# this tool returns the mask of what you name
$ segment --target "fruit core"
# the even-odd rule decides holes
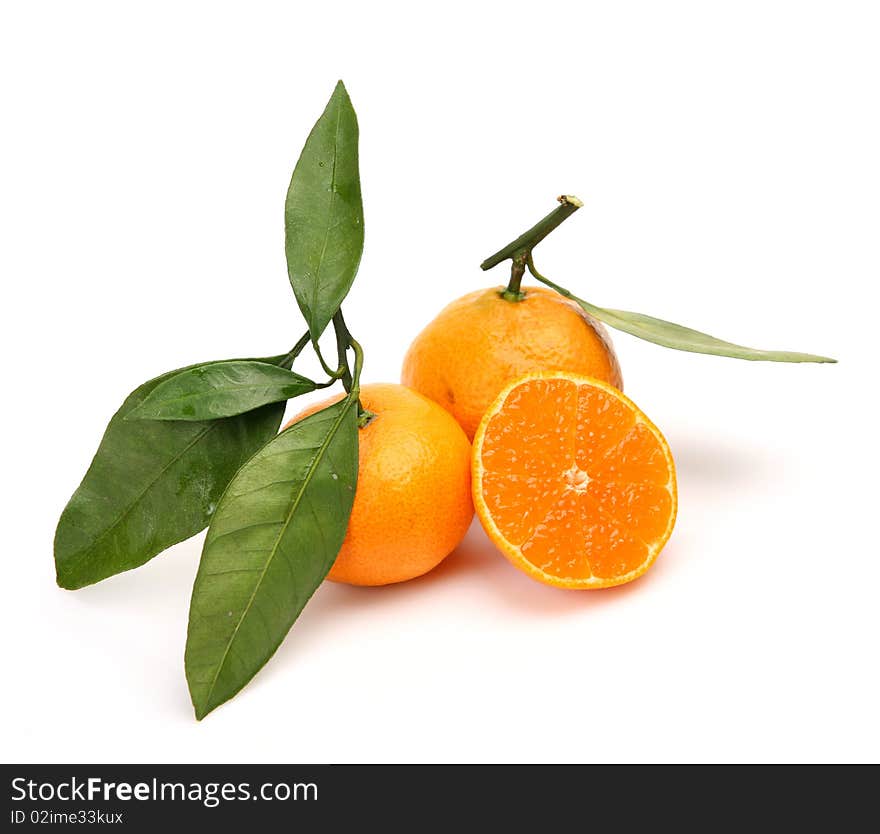
[[[587,472],[583,470],[575,463],[569,469],[564,472],[564,479],[568,489],[572,490],[578,493],[585,493],[591,480]]]

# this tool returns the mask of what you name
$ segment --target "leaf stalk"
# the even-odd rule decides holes
[[[279,366],[290,370],[294,361],[300,354],[310,340],[310,333],[307,331],[297,342],[293,347],[279,362]]]

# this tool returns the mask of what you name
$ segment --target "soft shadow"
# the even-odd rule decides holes
[[[364,587],[326,581],[317,591],[302,616],[310,618],[312,626],[320,627],[324,621],[340,622],[343,618],[360,617],[374,609],[380,610],[394,604],[404,603],[414,598],[438,591],[455,584],[471,583],[484,569],[481,557],[471,551],[468,541],[478,533],[472,526],[463,542],[437,567],[423,576],[404,582],[382,586]],[[503,562],[503,557],[495,551],[495,555]],[[480,527],[478,534],[485,537]]]
[[[455,616],[456,607],[511,608],[518,616],[566,619],[582,616],[584,611],[622,603],[628,596],[648,592],[669,579],[679,555],[680,547],[672,540],[648,574],[629,584],[599,591],[563,590],[537,582],[509,563],[488,538],[476,517],[464,541],[437,568],[422,577],[402,583],[377,587],[359,587],[326,581],[317,591],[302,613],[296,626],[279,647],[276,657],[248,687],[253,689],[272,684],[272,679],[295,663],[298,655],[318,650],[324,642],[351,638],[353,628],[367,627],[371,611],[382,612],[383,616],[396,605],[400,608],[401,628],[418,628],[417,614],[409,603],[415,599],[432,597],[431,605],[447,605],[450,618]]]
[[[743,487],[753,482],[765,480],[768,475],[779,470],[784,464],[782,457],[765,447],[758,448],[745,446],[717,438],[686,436],[677,436],[672,434],[668,438],[673,455],[679,480],[702,486],[730,486]]]
[[[309,620],[307,628],[299,631],[319,634],[324,626],[338,625],[353,617],[360,619],[373,609],[379,610],[429,594],[442,594],[462,605],[508,606],[529,616],[556,616],[563,617],[579,615],[587,608],[614,604],[629,595],[645,589],[661,572],[659,562],[646,576],[626,585],[597,592],[559,589],[536,581],[512,565],[496,548],[475,519],[465,539],[443,563],[424,576],[402,583],[378,587],[359,587],[327,582],[320,588],[304,613],[303,618]],[[663,553],[664,560],[675,559],[675,548],[668,546]]]
[[[497,549],[481,528],[467,538],[461,547],[462,555],[471,566],[473,574],[479,574],[490,592],[505,604],[529,615],[543,617],[565,617],[581,614],[586,608],[593,609],[619,603],[622,599],[645,590],[658,576],[660,561],[646,575],[631,583],[598,591],[563,589],[544,584],[533,579],[511,564]],[[674,558],[668,546],[664,551],[663,558]]]
[[[198,565],[204,534],[200,534],[195,537],[173,546],[140,567],[119,574],[73,592],[59,591],[71,596],[79,604],[89,607],[101,608],[111,611],[115,609],[130,610],[134,604],[145,610],[156,611],[164,608],[186,606],[189,600]]]

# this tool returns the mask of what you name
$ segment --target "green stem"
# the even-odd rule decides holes
[[[310,341],[310,335],[308,330],[298,341],[294,346],[282,359],[279,363],[280,366],[289,370],[295,360]]]
[[[345,367],[345,373],[342,378],[343,384],[350,397],[357,397],[357,424],[359,428],[365,428],[377,415],[364,408],[359,396],[360,390],[360,379],[364,361],[364,355],[362,347],[358,341],[353,338],[345,322],[340,308],[333,317],[333,321],[337,344],[337,350],[340,367]],[[350,347],[354,353],[354,366],[352,371],[349,366],[347,352]]]
[[[525,258],[537,244],[583,205],[579,198],[569,195],[563,195],[557,198],[560,205],[531,228],[516,239],[485,260],[481,265],[481,270],[487,270],[510,258],[516,261],[518,256]]]
[[[348,364],[347,355],[347,350],[352,340],[351,335],[346,325],[340,308],[334,315],[332,319],[336,338],[338,363],[338,367],[344,370],[341,379],[346,392],[351,392],[353,380]]]
[[[567,298],[576,299],[576,297],[568,290],[555,283],[538,272],[534,265],[531,253],[529,253],[526,262],[529,271],[535,279],[550,287],[560,294]]]
[[[358,397],[358,401],[357,424],[359,428],[365,428],[376,416],[376,414],[364,408],[359,396],[360,386],[360,377],[363,365],[364,357],[362,348],[359,342],[352,338],[349,333],[349,344],[354,352],[355,357],[352,388],[350,394]]]
[[[347,366],[341,366],[334,370],[327,364],[321,352],[320,347],[317,342],[313,341],[312,344],[316,355],[323,370],[327,374],[331,381],[335,381],[343,378],[347,370]]]
[[[506,300],[511,301],[521,301],[524,297],[524,293],[520,290],[521,282],[525,272],[525,264],[522,254],[518,254],[512,258],[511,267],[511,275],[507,287],[501,292],[501,296]]]
[[[349,344],[355,355],[354,369],[351,392],[358,395],[360,389],[360,378],[364,360],[363,350],[359,342],[349,335]]]
[[[331,378],[321,383],[314,383],[316,390],[322,390],[331,387],[336,384],[338,380],[335,378]]]

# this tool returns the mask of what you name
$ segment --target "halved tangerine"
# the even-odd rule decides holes
[[[563,588],[594,589],[624,584],[642,575],[653,563],[672,533],[677,511],[677,493],[674,463],[667,441],[642,411],[617,389],[597,379],[563,372],[531,373],[514,381],[502,391],[482,418],[473,445],[473,490],[475,509],[488,535],[513,564],[541,582]]]

